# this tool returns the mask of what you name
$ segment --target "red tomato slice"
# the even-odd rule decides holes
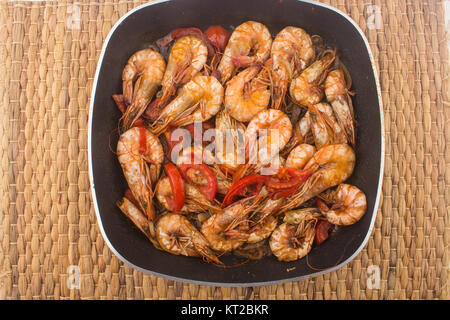
[[[225,29],[220,26],[216,25],[214,26],[210,26],[205,32],[206,37],[207,37],[212,44],[218,49],[223,52],[225,49],[230,37],[230,33]]]
[[[127,189],[124,194],[124,197],[128,199],[131,202],[138,208],[140,208],[139,202],[136,199],[132,193],[130,189]]]
[[[217,189],[217,180],[212,170],[204,163],[200,164],[195,164],[180,164],[180,170],[182,175],[184,179],[193,184],[197,186],[202,194],[210,201],[214,201]],[[199,184],[198,181],[194,181],[187,171],[195,170],[195,174],[202,176],[199,178],[203,181]]]
[[[315,243],[318,245],[322,243],[324,241],[329,237],[329,229],[334,225],[325,220],[321,220],[317,223],[316,228],[315,239]]]
[[[119,110],[124,114],[127,108],[127,107],[124,96],[121,94],[113,94],[112,97],[116,104]]]
[[[147,151],[147,134],[146,129],[143,125],[139,125],[141,126],[138,126],[139,130],[139,153],[141,154],[145,154]]]
[[[276,175],[271,176],[267,179],[266,186],[270,189],[276,190],[283,189],[287,189],[296,188],[306,181],[307,178],[311,175],[311,171],[292,168],[281,168]]]
[[[255,187],[256,191],[260,190],[262,186],[266,181],[267,177],[262,175],[256,174],[251,174],[241,179],[232,186],[228,191],[222,203],[222,207],[226,207],[234,202],[236,197],[242,194],[245,189],[251,187]]]
[[[169,206],[171,211],[175,212],[179,212],[182,208],[184,204],[185,200],[185,196],[184,185],[183,180],[180,173],[177,168],[173,163],[167,163],[164,167],[165,172],[169,179],[172,191],[173,197],[166,197]]]

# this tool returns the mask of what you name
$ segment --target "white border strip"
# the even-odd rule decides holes
[[[291,281],[296,281],[310,277],[331,272],[341,268],[355,258],[365,246],[371,235],[375,222],[381,194],[384,170],[385,142],[383,106],[379,81],[379,77],[376,68],[375,63],[371,49],[366,37],[358,25],[347,15],[338,9],[325,4],[314,1],[304,0],[296,0],[298,1],[326,8],[339,14],[349,21],[357,30],[364,41],[369,55],[373,70],[376,84],[379,106],[381,129],[381,148],[380,173],[376,198],[370,226],[365,238],[358,249],[346,260],[334,267],[305,276],[291,278],[283,280],[249,283],[245,284],[241,283],[218,283],[203,281],[185,279],[162,274],[142,268],[133,264],[120,255],[110,242],[104,230],[100,216],[97,202],[93,177],[91,144],[92,130],[92,121],[94,102],[94,95],[96,91],[98,79],[105,52],[111,37],[117,28],[124,20],[137,11],[148,6],[170,1],[171,0],[157,0],[137,7],[128,12],[117,21],[110,31],[104,42],[97,66],[90,98],[90,106],[88,128],[88,154],[89,176],[94,207],[101,233],[106,243],[111,250],[120,260],[134,268],[144,273],[171,280],[202,285],[229,287],[244,287],[268,285],[278,284]]]

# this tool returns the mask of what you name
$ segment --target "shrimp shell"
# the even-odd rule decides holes
[[[309,170],[313,172],[312,174],[303,185],[299,192],[287,198],[286,203],[281,209],[282,212],[295,208],[329,188],[337,185],[348,179],[353,172],[355,164],[355,153],[349,145],[345,144],[339,144],[326,146],[317,151],[304,167],[304,170]]]
[[[311,219],[297,225],[292,225],[288,223],[283,223],[274,230],[269,240],[269,244],[272,252],[277,258],[280,261],[286,261],[284,262],[294,261],[302,258],[310,252],[314,240],[315,232],[315,219]]]
[[[133,195],[139,203],[143,212],[145,212],[149,219],[153,220],[155,216],[152,200],[153,196],[152,186],[158,179],[164,156],[162,146],[158,138],[152,134],[149,130],[143,127],[133,127],[122,134],[119,139],[117,146],[117,155],[129,187]],[[141,144],[145,140],[145,145]]]
[[[201,231],[214,250],[222,252],[229,252],[238,248],[245,243],[248,237],[246,234],[242,237],[235,237],[234,234],[240,234],[239,230],[235,231],[238,225],[247,219],[248,214],[266,198],[265,193],[260,196],[248,197],[236,202],[225,208],[220,212],[215,214],[205,221],[201,227]]]
[[[252,152],[256,150],[257,142],[259,143],[258,135],[261,133],[265,134],[266,141],[266,146],[262,146],[257,152],[257,156],[271,160],[276,156],[281,149],[283,149],[289,140],[292,134],[292,125],[288,116],[280,110],[272,109],[266,109],[257,114],[249,123],[246,130],[245,135],[246,144],[248,152]],[[252,154],[250,154],[250,158],[252,158]],[[262,131],[267,130],[265,133]]]
[[[366,211],[367,207],[367,203],[365,194],[360,189],[355,186],[347,184],[340,184],[336,190],[332,191],[327,191],[319,197],[332,204],[331,208],[321,209],[322,212],[330,223],[337,225],[342,225],[346,226],[354,224],[362,218]]]
[[[335,144],[341,144],[347,142],[347,138],[343,130],[337,121],[334,115],[333,110],[328,103],[320,103],[309,107],[310,118],[311,124],[311,128],[314,138],[317,149],[319,149],[326,145]]]
[[[232,78],[227,84],[225,92],[224,104],[226,109],[233,118],[242,122],[248,122],[257,114],[268,107],[271,93],[267,86],[253,85],[251,81],[253,79],[260,73],[260,66],[252,66],[242,71]]]
[[[236,68],[236,66],[232,59],[244,56],[246,61],[247,66],[258,64],[262,64],[269,57],[272,43],[272,36],[266,26],[258,22],[251,21],[247,21],[235,28],[231,35],[217,70],[220,72],[222,84],[231,78]],[[251,57],[247,56],[253,50],[255,55]]]
[[[121,119],[124,130],[128,130],[146,109],[148,104],[153,97],[161,83],[166,65],[165,61],[161,54],[151,49],[145,49],[137,52],[130,57],[122,73],[123,89],[123,93],[126,103],[130,105],[124,113]],[[133,90],[133,81],[136,80],[135,85]]]
[[[273,62],[272,70],[274,81],[274,87],[273,108],[279,109],[284,102],[284,98],[291,79],[296,76],[297,73],[302,71],[311,62],[315,55],[314,47],[310,36],[303,29],[291,26],[286,27],[277,34],[272,44],[271,55]]]
[[[294,103],[304,107],[318,103],[322,100],[324,93],[321,83],[323,81],[329,67],[335,58],[335,52],[332,56],[331,54],[326,55],[321,59],[316,61],[307,68],[297,77],[292,80],[290,86],[290,95]]]
[[[337,120],[339,124],[344,131],[346,135],[348,142],[355,146],[356,142],[356,135],[354,111],[350,95],[346,87],[346,82],[343,70],[337,69],[329,73],[325,81],[325,94],[332,107]]]
[[[174,95],[177,87],[190,81],[204,66],[207,60],[208,51],[206,46],[202,40],[194,36],[185,36],[177,40],[172,47],[165,72],[162,81],[162,94],[161,101],[167,100],[169,97]]]
[[[196,257],[200,256],[210,261],[220,264],[222,264],[216,255],[211,249],[207,241],[204,237],[191,223],[185,216],[173,213],[168,213],[159,219],[156,228],[156,237],[163,250],[176,255],[180,255]]]
[[[145,235],[153,244],[157,249],[162,249],[156,239],[156,234],[155,227],[154,223],[147,218],[132,202],[125,197],[124,197],[116,203],[119,208]]]
[[[301,169],[305,166],[307,162],[311,159],[316,151],[316,149],[314,146],[307,144],[301,144],[297,146],[289,153],[289,155],[286,160],[286,167]]]
[[[241,164],[245,164],[245,150],[239,150],[244,148],[244,137],[246,126],[242,123],[232,118],[228,112],[224,109],[216,115],[215,122],[215,156],[219,164],[231,170],[237,170]]]
[[[159,136],[169,125],[177,126],[181,126],[196,122],[202,122],[207,120],[214,116],[219,111],[223,101],[224,89],[220,83],[215,77],[209,76],[204,76],[199,74],[186,84],[182,89],[179,95],[168,104],[163,110],[157,121],[153,125],[152,131]]]

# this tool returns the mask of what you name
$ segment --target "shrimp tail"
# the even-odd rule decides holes
[[[239,68],[244,68],[250,66],[255,63],[255,61],[254,57],[252,57],[245,55],[236,55],[231,58],[234,65]]]
[[[155,237],[155,230],[154,223],[147,218],[127,197],[123,197],[123,198],[117,201],[116,204],[119,208],[139,229],[152,243],[156,248],[161,250],[161,248]]]

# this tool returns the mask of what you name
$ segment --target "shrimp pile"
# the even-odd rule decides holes
[[[317,45],[317,35],[310,36],[305,29],[289,25],[273,36],[265,25],[256,21],[245,21],[231,32],[219,26],[212,26],[204,32],[194,27],[174,30],[149,48],[133,53],[125,65],[122,75],[122,93],[112,96],[122,114],[118,122],[119,137],[116,152],[128,188],[116,203],[119,209],[156,248],[171,254],[202,258],[205,262],[223,265],[221,258],[228,253],[254,260],[269,255],[280,261],[300,260],[332,235],[337,226],[350,226],[363,218],[367,208],[366,197],[362,190],[345,182],[353,173],[356,163],[355,148],[357,144],[355,113],[352,102],[351,78],[338,57],[337,49]]]

